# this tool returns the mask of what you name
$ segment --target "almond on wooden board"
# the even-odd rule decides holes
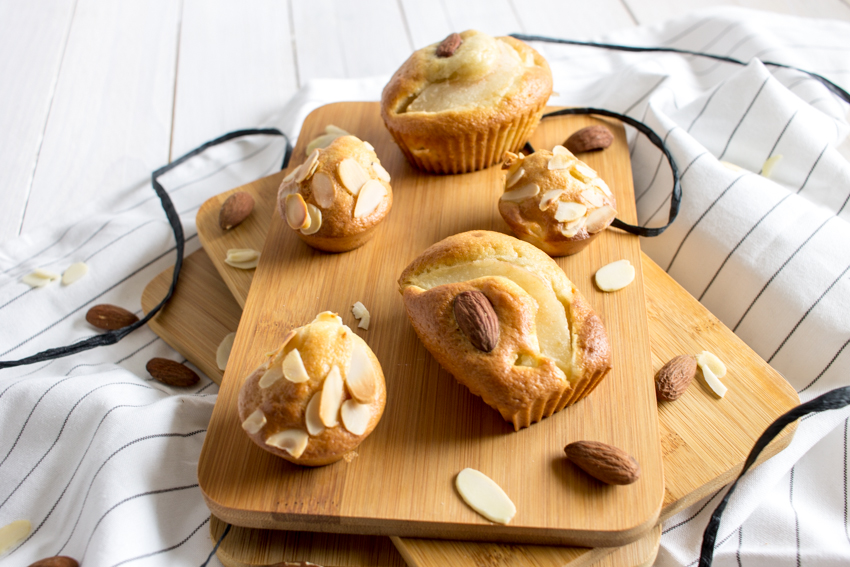
[[[657,399],[663,401],[672,401],[677,399],[682,396],[689,386],[696,374],[697,364],[695,357],[688,355],[679,355],[669,361],[659,369],[655,376],[655,386]]]
[[[39,560],[29,565],[29,567],[78,567],[79,563],[73,558],[66,556],[56,556]]]
[[[454,314],[459,327],[462,332],[477,349],[488,353],[492,351],[498,343],[500,331],[498,318],[489,300],[482,292],[475,290],[473,291],[464,291],[456,296],[453,305]]]
[[[601,150],[610,146],[613,141],[613,135],[606,127],[599,125],[594,125],[583,128],[575,132],[565,141],[564,146],[573,153]]]
[[[595,478],[608,484],[621,485],[626,485],[637,481],[640,475],[640,466],[633,457],[621,449],[601,442],[591,441],[578,441],[568,444],[565,448],[565,453],[570,461]]]
[[[221,207],[219,215],[219,224],[222,230],[228,230],[238,225],[242,222],[249,216],[253,209],[255,204],[254,198],[248,193],[240,191],[229,196],[224,202]]]
[[[86,320],[95,327],[106,330],[117,330],[137,322],[139,319],[135,314],[121,307],[108,304],[99,304],[90,308],[86,314]]]
[[[162,358],[152,358],[146,365],[147,370],[153,378],[167,385],[178,387],[187,387],[196,384],[199,380],[199,376],[190,368],[173,360]]]

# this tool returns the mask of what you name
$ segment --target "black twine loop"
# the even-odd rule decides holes
[[[224,539],[228,534],[232,527],[232,525],[228,523],[226,527],[221,535],[217,541],[214,547],[207,558],[199,567],[207,567],[212,558],[220,546]]]
[[[699,563],[699,567],[711,567],[714,549],[721,518],[727,504],[739,481],[755,462],[761,452],[774,438],[778,436],[787,425],[808,414],[843,408],[850,405],[850,386],[844,386],[830,391],[792,409],[781,416],[770,425],[758,439],[750,452],[738,477],[730,486],[726,494],[712,514],[704,532]]]
[[[159,178],[184,162],[209,148],[240,137],[252,135],[265,135],[282,136],[286,142],[286,149],[281,170],[287,166],[292,152],[292,146],[286,134],[275,128],[264,128],[262,129],[245,129],[228,133],[204,144],[182,156],[169,164],[152,172],[151,181],[153,188],[160,200],[176,241],[176,253],[172,281],[164,299],[143,318],[130,325],[94,336],[63,347],[52,348],[19,360],[9,361],[0,361],[0,369],[27,365],[68,356],[98,347],[115,344],[129,334],[144,325],[161,310],[173,295],[183,263],[185,239],[179,216],[166,190],[159,182]]]

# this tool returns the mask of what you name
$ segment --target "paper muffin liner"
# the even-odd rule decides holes
[[[483,169],[501,161],[506,151],[516,152],[521,149],[539,123],[546,102],[518,116],[512,121],[493,126],[488,130],[478,130],[451,135],[434,136],[430,139],[425,139],[421,136],[406,135],[395,129],[388,122],[387,127],[399,147],[410,163],[419,169],[430,173],[447,174],[467,173]]]

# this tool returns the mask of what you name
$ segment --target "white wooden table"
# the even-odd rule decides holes
[[[230,130],[257,125],[275,113],[298,88],[313,78],[354,78],[391,74],[412,51],[457,30],[475,28],[494,34],[522,32],[580,39],[628,27],[649,24],[707,6],[736,5],[812,17],[850,19],[850,0],[469,0],[446,2],[411,0],[37,0],[0,0],[0,242],[37,229],[41,224],[105,193],[148,182],[151,171],[203,142]]]

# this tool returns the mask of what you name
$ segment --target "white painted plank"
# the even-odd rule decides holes
[[[528,34],[549,36],[559,38],[585,40],[597,35],[635,26],[635,21],[627,8],[621,0],[597,0],[590,2],[583,0],[511,0],[522,26]]]
[[[298,69],[301,85],[314,78],[349,78],[388,75],[395,71],[412,51],[412,45],[407,35],[399,4],[394,0],[372,0],[368,3],[339,0],[317,0],[308,2],[293,1],[292,6]]]
[[[494,36],[505,35],[512,33],[526,32],[516,14],[510,0],[467,0],[463,1],[446,2],[446,9],[449,21],[455,31],[462,31],[468,29],[476,29]]]
[[[35,0],[24,2],[0,2],[0,21],[4,30],[0,37],[0,110],[0,223],[0,242],[16,236],[20,230],[34,170],[74,9],[74,3],[63,0]]]
[[[180,4],[169,0],[126,0],[119,2],[96,0],[79,0],[69,36],[23,222],[23,233],[32,230],[52,217],[67,212],[88,201],[142,183],[149,183],[150,172],[167,161],[170,138]]]
[[[184,0],[181,26],[172,151],[172,160],[204,142],[232,130],[267,124],[270,119],[298,89],[289,15],[287,3],[274,0]]]
[[[442,3],[434,2],[424,2],[420,0],[400,0],[404,17],[413,43],[413,50],[417,50],[441,40],[451,33],[464,30],[454,27]]]
[[[632,12],[640,25],[657,23],[661,21],[685,15],[699,9],[723,6],[734,6],[800,16],[805,17],[850,20],[850,5],[843,0],[819,0],[815,1],[793,0],[653,0],[649,2],[645,0],[623,0]]]

